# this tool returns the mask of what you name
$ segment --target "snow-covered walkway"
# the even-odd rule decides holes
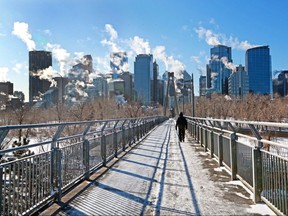
[[[59,205],[55,204],[41,214],[43,215],[47,214],[62,215],[274,215],[272,211],[264,204],[253,205],[250,195],[237,180],[231,183],[229,173],[223,168],[219,168],[216,160],[209,158],[207,153],[204,152],[202,147],[187,136],[185,142],[180,143],[175,129],[175,121],[172,118],[156,128],[143,140],[124,154],[121,158],[115,159],[105,168],[90,177],[91,181],[85,181],[68,194],[64,196],[62,200],[64,209],[59,210]],[[112,163],[114,165],[109,168]]]

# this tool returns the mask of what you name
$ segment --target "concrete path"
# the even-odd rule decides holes
[[[231,183],[229,173],[223,168],[219,168],[217,161],[213,159],[209,159],[208,154],[204,152],[202,147],[186,135],[186,140],[182,143],[179,142],[175,129],[175,121],[171,119],[154,129],[144,140],[143,140],[127,152],[121,158],[115,159],[108,166],[107,170],[103,170],[92,176],[90,181],[85,181],[62,199],[62,204],[65,208],[60,209],[60,205],[55,204],[49,209],[42,213],[42,215],[48,214],[61,215],[265,215],[270,215],[274,213],[265,205],[258,206],[261,212],[257,212],[248,192],[237,181]]]

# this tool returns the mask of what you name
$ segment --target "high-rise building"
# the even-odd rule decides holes
[[[128,60],[127,53],[125,52],[113,52],[111,53],[110,54],[110,65],[111,71],[113,74],[113,79],[117,79],[121,73],[129,71],[128,70]]]
[[[43,79],[40,79],[40,75],[41,71],[51,66],[52,66],[52,53],[47,51],[29,51],[29,100],[30,104],[34,100],[38,98],[39,98],[40,94],[44,94],[49,88],[51,84],[51,82],[47,80]]]
[[[206,92],[206,76],[201,75],[199,78],[199,96],[205,96]]]
[[[231,69],[230,69],[225,66],[232,62],[232,59],[231,48],[223,45],[217,45],[210,49],[210,58],[209,63],[207,66],[207,93],[213,93],[228,94],[228,79],[231,73]],[[209,80],[212,83],[208,83]]]
[[[0,93],[3,93],[8,96],[9,95],[13,95],[13,83],[12,83],[8,81],[9,82],[0,82]]]
[[[240,65],[236,67],[236,71],[231,74],[229,78],[229,95],[241,98],[249,93],[249,85],[248,74],[244,67],[240,64]]]
[[[246,51],[245,67],[248,73],[249,81],[249,91],[250,93],[259,94],[272,94],[272,78],[271,59],[269,46],[259,46],[257,47],[251,48]]]
[[[0,82],[0,110],[2,105],[6,105],[8,101],[9,97],[9,95],[13,95],[13,83],[9,82]]]
[[[129,101],[133,100],[133,77],[131,73],[127,71],[128,72],[122,72],[119,76],[123,81],[124,79],[124,95],[125,99]]]
[[[153,55],[151,54],[140,54],[136,56],[134,64],[134,87],[136,96],[136,100],[140,101],[147,105],[151,104],[151,81],[153,78]]]
[[[164,80],[159,79],[157,85],[157,93],[158,97],[157,98],[157,102],[162,105],[164,105],[164,93],[165,95],[164,88]]]
[[[93,84],[96,88],[100,97],[108,97],[108,85],[107,81],[104,76],[99,74],[96,78],[93,79]]]
[[[288,83],[288,70],[284,70],[280,71],[277,72],[280,72],[276,78],[272,80],[273,84],[273,95],[275,94],[279,94],[277,95],[284,97],[288,95],[288,87],[287,89]]]
[[[56,81],[56,85],[58,89],[58,102],[63,103],[64,101],[65,90],[65,86],[67,85],[69,81],[67,77],[56,77],[52,78]]]
[[[156,59],[153,64],[153,73],[152,88],[152,101],[155,103],[159,102],[158,101],[158,96],[159,98],[158,91],[158,81],[159,71],[159,67],[156,61]]]
[[[93,60],[91,55],[84,55],[82,59],[82,63],[84,66],[87,71],[88,69],[89,74],[93,73]]]

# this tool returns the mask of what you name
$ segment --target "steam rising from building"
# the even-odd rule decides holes
[[[34,41],[32,40],[32,36],[29,32],[28,28],[29,28],[28,24],[24,22],[16,22],[14,23],[14,27],[12,33],[12,34],[18,37],[19,38],[26,44],[28,51],[32,51],[36,49],[36,45]]]
[[[3,68],[0,68],[0,82],[7,81],[7,76],[9,69],[5,67],[1,67]]]

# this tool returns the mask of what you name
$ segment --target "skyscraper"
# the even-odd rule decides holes
[[[249,92],[256,94],[272,94],[272,78],[271,59],[269,46],[259,46],[257,47],[251,48],[246,51],[245,67],[248,73],[249,81]]]
[[[133,77],[131,73],[129,72],[122,72],[119,76],[120,78],[124,80],[125,87],[124,94],[125,99],[127,99],[129,101],[133,100],[133,93],[132,95],[133,89]]]
[[[149,54],[140,54],[136,56],[134,64],[134,87],[136,96],[136,100],[140,101],[147,105],[149,105],[151,101],[151,81],[153,78],[153,55]]]
[[[236,66],[236,71],[230,75],[229,80],[229,95],[230,95],[241,98],[249,93],[249,84],[247,71],[245,71],[245,68],[240,64],[237,68]]]
[[[201,75],[199,78],[199,96],[205,96],[206,90],[206,76]]]
[[[231,48],[223,45],[217,45],[210,49],[210,58],[209,63],[207,66],[207,92],[209,93],[213,93],[228,94],[228,79],[231,73],[231,69],[227,68],[225,65],[232,63],[232,59]],[[208,83],[209,80],[212,83]]]
[[[29,103],[34,102],[32,101],[40,96],[40,94],[44,94],[49,88],[51,84],[50,81],[44,79],[40,79],[40,75],[41,71],[51,66],[52,66],[52,53],[47,51],[29,51]]]
[[[156,59],[153,64],[153,73],[152,88],[152,100],[154,103],[158,102],[158,81],[159,71],[159,67],[156,61]]]

